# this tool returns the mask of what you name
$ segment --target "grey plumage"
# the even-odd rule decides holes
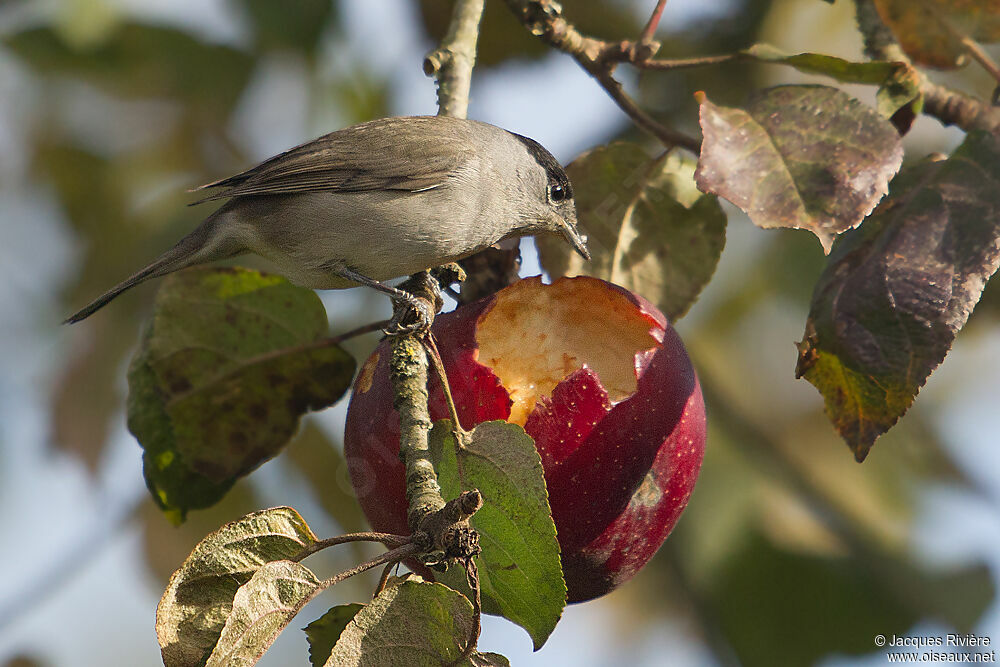
[[[264,257],[294,283],[317,289],[334,289],[366,284],[400,297],[398,291],[377,282],[405,275],[465,257],[506,238],[539,233],[560,233],[586,257],[586,249],[577,229],[570,182],[556,160],[536,142],[482,122],[433,116],[382,119],[340,130],[298,146],[237,175],[200,187],[216,191],[195,203],[223,199],[229,200],[191,233],[150,264],[69,318],[67,323],[82,320],[134,285],[187,267],[250,252]]]

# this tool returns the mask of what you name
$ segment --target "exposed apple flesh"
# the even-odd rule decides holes
[[[701,466],[705,437],[704,407],[698,381],[680,340],[659,311],[640,297],[602,280],[580,277],[544,285],[539,278],[523,280],[490,297],[438,317],[433,328],[463,427],[470,429],[480,422],[501,418],[522,425],[534,439],[543,463],[553,516],[557,527],[570,601],[581,601],[604,594],[634,575],[657,551],[686,505]],[[353,484],[366,515],[376,530],[407,533],[404,471],[398,457],[399,428],[388,378],[388,345],[384,342],[362,368],[348,412],[345,445]],[[448,417],[443,394],[434,378],[429,384],[431,417],[436,420]]]

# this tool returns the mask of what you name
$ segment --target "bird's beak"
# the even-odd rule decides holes
[[[561,230],[564,237],[581,256],[586,260],[590,260],[591,256],[586,245],[586,237],[580,234],[575,226],[565,221]]]

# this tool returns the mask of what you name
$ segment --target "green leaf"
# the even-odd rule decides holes
[[[948,160],[922,163],[893,180],[891,195],[861,228],[846,235],[838,245],[815,289],[795,374],[815,385],[824,397],[828,416],[860,461],[865,458],[876,438],[887,430],[904,414],[931,372],[941,363],[980,297],[986,281],[997,269],[1000,257],[1000,138],[973,132]]]
[[[191,269],[166,278],[157,296],[154,318],[129,369],[128,425],[144,448],[144,475],[157,503],[175,519],[182,519],[188,509],[206,507],[218,501],[235,481],[278,453],[295,433],[301,414],[331,405],[343,395],[352,379],[355,363],[347,353],[324,338],[327,327],[326,315],[318,296],[310,290],[293,286],[282,278],[243,269]]]
[[[326,667],[437,667],[455,663],[471,638],[474,617],[472,605],[465,596],[440,584],[416,581],[389,584],[373,601],[358,612],[343,631],[326,663]],[[494,654],[475,654],[463,665],[509,665],[505,658]]]
[[[701,106],[701,123],[704,139],[696,177],[699,188],[726,198],[747,213],[754,223],[763,228],[786,227],[812,230],[828,254],[836,235],[861,223],[887,191],[888,180],[900,169],[903,153],[900,138],[894,127],[877,113],[841,91],[826,86],[781,86],[758,91],[743,109],[719,107],[703,99]]]
[[[913,68],[908,67],[898,71],[883,82],[876,94],[876,108],[882,116],[890,119],[901,133],[905,133],[914,119],[923,110],[923,97],[920,89],[921,77]],[[905,116],[908,122],[902,128],[898,119]]]
[[[740,52],[757,60],[764,62],[789,65],[804,73],[825,75],[845,83],[880,84],[898,71],[906,69],[905,64],[900,62],[878,61],[855,62],[828,55],[812,53],[788,54],[768,44],[756,44]]]
[[[343,631],[356,615],[365,605],[357,603],[334,606],[322,616],[304,628],[309,643],[310,661],[313,667],[322,667],[329,658],[333,648],[339,639]]]
[[[307,568],[299,563],[286,560],[268,562],[253,574],[250,580],[236,591],[232,607],[218,641],[205,667],[237,667],[241,665],[254,665],[298,612],[322,589],[322,582]]]
[[[485,504],[469,521],[479,534],[482,552],[478,560],[483,609],[488,613],[501,615],[524,628],[532,638],[536,650],[543,645],[561,616],[566,600],[566,588],[562,573],[555,528],[551,515],[541,462],[533,441],[520,426],[501,421],[482,422],[469,435],[469,439],[457,453],[449,421],[436,423],[430,434],[430,444],[444,498],[453,498],[465,490],[480,489]],[[456,589],[468,591],[464,568],[455,567],[435,577]]]
[[[175,29],[127,22],[114,30],[103,42],[84,49],[76,49],[51,27],[33,28],[5,37],[2,42],[26,64],[39,72],[79,78],[121,95],[153,98],[174,97],[182,100],[190,107],[185,110],[217,120],[223,120],[236,105],[253,69],[253,58],[233,47],[199,41],[189,34]]]
[[[882,61],[855,62],[828,55],[812,53],[788,54],[768,44],[756,44],[740,52],[760,62],[789,65],[804,73],[824,75],[845,83],[876,84],[880,86],[877,95],[877,109],[882,116],[891,120],[901,134],[906,132],[916,115],[920,113],[922,106],[922,98],[920,90],[920,78],[913,68],[902,62]]]
[[[204,664],[217,642],[230,613],[237,590],[267,562],[299,558],[317,539],[300,515],[293,508],[279,507],[254,513],[225,525],[202,540],[172,577],[157,607],[156,631],[165,667],[184,667]]]
[[[581,156],[566,168],[575,190],[579,227],[587,236],[592,259],[586,262],[560,238],[536,237],[542,267],[554,278],[566,275],[590,275],[621,285],[652,300],[673,322],[685,313],[712,276],[725,243],[726,217],[715,197],[698,192],[693,179],[694,163],[675,151],[651,161],[637,144],[616,143],[597,148]]]
[[[286,0],[282,2],[273,2],[273,0],[240,0],[240,4],[250,20],[259,49],[303,50],[308,56],[314,54],[322,34],[334,16],[337,5],[329,0]]]

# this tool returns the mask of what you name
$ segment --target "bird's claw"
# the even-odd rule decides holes
[[[422,299],[414,297],[403,302],[396,302],[396,307],[392,318],[383,332],[388,336],[393,337],[427,332],[430,328],[435,314],[430,304]]]

